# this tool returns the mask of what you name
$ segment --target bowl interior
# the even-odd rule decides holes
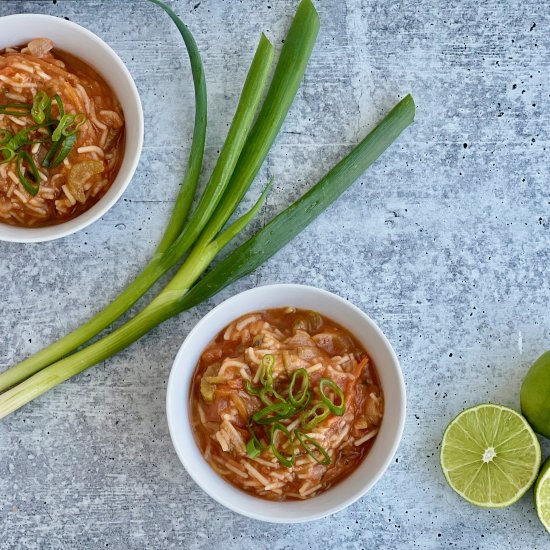
[[[131,180],[138,163],[143,141],[143,113],[138,93],[132,77],[123,63],[114,51],[96,35],[74,23],[60,18],[45,15],[23,14],[0,17],[0,49],[11,46],[19,46],[34,38],[45,37],[52,39],[56,47],[66,51],[80,58],[95,69],[109,85],[117,97],[124,111],[126,128],[125,150],[122,163],[118,174],[110,188],[97,203],[77,217],[61,224],[40,228],[23,228],[0,223],[0,240],[20,242],[31,242],[44,241],[68,235],[85,227],[100,217],[116,202]]]
[[[352,304],[333,294],[311,287],[296,285],[273,285],[258,288],[242,293],[222,303],[203,318],[188,335],[175,360],[170,377],[167,393],[167,410],[169,427],[173,443],[180,459],[190,475],[208,494],[225,506],[239,513],[257,519],[274,522],[298,522],[316,519],[341,510],[361,496],[376,482],[386,469],[396,450],[402,434],[405,415],[405,388],[397,358],[388,341],[372,320]],[[219,331],[236,318],[248,312],[260,309],[282,307],[292,305],[299,308],[316,310],[347,328],[365,346],[377,369],[384,394],[385,410],[380,431],[370,452],[358,468],[348,477],[325,493],[305,501],[270,502],[247,494],[232,486],[217,475],[203,458],[194,441],[189,420],[188,399],[191,380],[195,366],[203,350]]]

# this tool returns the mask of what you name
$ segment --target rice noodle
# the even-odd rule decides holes
[[[354,445],[356,446],[360,446],[374,437],[378,434],[378,429],[376,429],[372,431],[363,436],[362,438],[355,440]]]
[[[104,152],[99,146],[92,145],[88,146],[79,147],[76,151],[80,154],[89,153],[97,153],[100,157],[104,158]]]
[[[265,486],[269,485],[270,482],[255,468],[247,461],[244,461],[243,464],[245,468],[249,471],[250,475],[251,475],[257,479],[261,484]]]
[[[237,331],[242,331],[245,327],[261,318],[261,316],[257,315],[252,315],[250,316],[245,318],[235,325]]]

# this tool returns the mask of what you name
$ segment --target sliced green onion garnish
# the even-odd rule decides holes
[[[30,195],[35,196],[39,192],[40,184],[40,176],[36,165],[31,155],[25,151],[19,151],[17,159],[17,175],[22,185]],[[27,178],[24,174],[22,169],[23,161],[25,161],[33,177],[33,181]]]
[[[10,139],[6,145],[15,151],[27,143],[29,133],[31,132],[31,128],[27,128],[18,132],[14,135]]]
[[[26,116],[31,113],[32,105],[28,104],[20,103],[11,103],[13,104],[0,105],[0,114],[6,115],[17,116]]]
[[[11,137],[6,145],[15,151],[21,147],[33,142],[29,140],[29,134],[41,128],[44,128],[55,124],[51,122],[45,122],[43,123],[31,126],[20,131]]]
[[[15,157],[15,153],[10,147],[6,146],[0,146],[0,152],[3,156],[3,160],[0,160],[0,164],[10,163],[9,162]]]
[[[286,403],[275,403],[264,408],[252,415],[252,421],[262,425],[270,424],[277,421],[291,417],[297,409],[289,403],[285,402]]]
[[[62,135],[66,137],[76,134],[79,129],[82,125],[86,123],[87,119],[86,115],[80,113],[75,115],[73,120],[71,124],[66,126],[62,131]]]
[[[55,155],[54,159],[50,163],[50,167],[54,168],[58,167],[69,154],[76,141],[76,134],[72,134],[62,140],[58,142],[53,145],[57,145],[57,143],[61,143],[59,152]]]
[[[53,142],[48,152],[44,158],[42,162],[42,166],[45,167],[49,167],[52,161],[59,151],[61,147],[62,143],[61,141]]]
[[[314,427],[326,418],[330,414],[330,410],[328,406],[324,403],[317,403],[302,414],[301,419],[301,424],[304,429],[309,430]]]
[[[12,132],[6,129],[0,129],[0,145],[4,145],[8,143],[13,136]]]
[[[320,381],[319,387],[320,395],[322,400],[335,415],[341,416],[344,414],[345,408],[345,399],[344,394],[342,390],[335,382],[330,379],[322,378]],[[340,404],[336,404],[330,397],[326,395],[325,390],[325,386],[329,386],[334,392]]]
[[[274,403],[269,397],[270,393],[279,403],[286,403],[286,399],[279,394],[272,386],[267,386],[269,387],[264,387],[260,389],[259,396],[260,398],[265,405],[269,406]]]
[[[252,458],[255,458],[260,454],[261,450],[258,446],[255,439],[251,438],[248,442],[246,446],[246,451],[248,456]]]
[[[256,387],[252,385],[251,381],[246,379],[245,383],[245,387],[248,393],[252,394],[253,395],[259,395],[262,388],[261,386]]]
[[[289,468],[293,466],[295,461],[295,455],[294,442],[291,435],[289,431],[286,427],[281,424],[277,422],[272,426],[270,436],[270,443],[271,449],[273,453],[280,463]],[[275,444],[275,437],[277,432],[282,432],[287,438],[290,443],[291,449],[291,454],[286,456],[281,453],[277,448]]]
[[[305,368],[301,368],[296,370],[293,374],[290,385],[289,392],[289,399],[292,404],[296,407],[302,407],[306,402],[308,397],[309,379],[309,375]],[[301,380],[300,388],[295,395],[295,385],[298,378],[302,379]]]
[[[329,465],[331,461],[330,457],[325,449],[314,439],[306,434],[304,434],[298,430],[294,430],[294,434],[306,452],[318,463],[324,465]],[[321,459],[317,456],[312,448],[307,445],[311,445],[324,457]]]
[[[58,108],[59,116],[59,120],[64,116],[65,112],[62,100],[59,94],[55,94],[52,98],[50,98],[46,105],[44,109],[45,114],[45,118],[48,122],[52,120],[52,116],[51,111],[54,100]]]
[[[76,115],[72,114],[66,114],[61,117],[57,126],[52,135],[52,141],[56,142],[60,140],[63,134],[63,131],[74,123]]]
[[[59,113],[59,117],[61,120],[65,114],[64,106],[61,98],[59,94],[55,94],[53,97],[58,107]]]
[[[45,110],[50,103],[50,99],[48,95],[43,91],[36,93],[33,99],[33,104],[31,110],[31,114],[34,120],[38,125],[44,122],[46,118]]]
[[[261,370],[260,375],[260,381],[263,386],[271,386],[273,382],[272,372],[275,361],[273,354],[267,354],[263,356],[260,366]]]
[[[249,422],[247,428],[250,434],[251,438],[247,445],[247,454],[249,450],[249,445],[251,449],[257,449],[258,453],[254,455],[253,458],[259,454],[265,447],[260,440],[255,432],[251,422]]]

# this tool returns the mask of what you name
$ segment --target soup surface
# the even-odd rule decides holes
[[[88,209],[100,199],[115,179],[121,163],[124,144],[124,121],[122,108],[111,90],[101,77],[88,65],[68,53],[54,49],[53,41],[45,38],[36,38],[25,47],[0,49],[0,222],[29,227],[56,224],[75,217]]]
[[[218,474],[242,490],[270,500],[306,499],[320,494],[351,473],[367,455],[376,437],[383,415],[383,397],[376,371],[365,350],[348,331],[319,313],[289,308],[260,311],[245,315],[227,326],[203,352],[194,374],[190,398],[190,411],[196,443],[204,457]]]

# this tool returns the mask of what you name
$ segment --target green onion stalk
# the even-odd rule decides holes
[[[282,212],[251,238],[228,255],[194,285],[197,280],[221,248],[247,222],[242,218],[209,244],[207,250],[195,247],[176,275],[177,285],[170,284],[142,311],[129,321],[104,338],[77,352],[45,368],[0,396],[0,418],[4,417],[60,383],[115,354],[128,346],[162,322],[207,299],[232,282],[252,271],[273,255],[300,232],[338,198],[395,140],[413,121],[415,112],[413,97],[407,94],[359,144],[302,197]],[[254,215],[252,210],[246,217]]]
[[[256,176],[270,149],[292,104],[304,74],[319,28],[318,16],[310,0],[302,0],[289,31],[263,105],[252,128],[253,121],[265,89],[273,58],[273,47],[263,34],[244,85],[237,110],[215,168],[196,209],[187,222],[185,221],[195,190],[200,170],[197,166],[198,160],[202,163],[206,125],[206,91],[203,67],[196,44],[189,30],[170,9],[158,0],[150,0],[164,9],[174,21],[183,37],[190,57],[195,86],[196,108],[196,120],[189,165],[167,230],[155,255],[144,269],[118,297],[99,313],[74,331],[8,370],[0,374],[0,391],[4,391],[72,352],[109,326],[143,296],[151,286],[180,261],[200,236],[199,249],[208,249],[201,261],[212,251],[211,243],[230,217]],[[184,286],[188,279],[187,268],[177,281],[178,287]],[[201,253],[196,251],[194,258]]]

